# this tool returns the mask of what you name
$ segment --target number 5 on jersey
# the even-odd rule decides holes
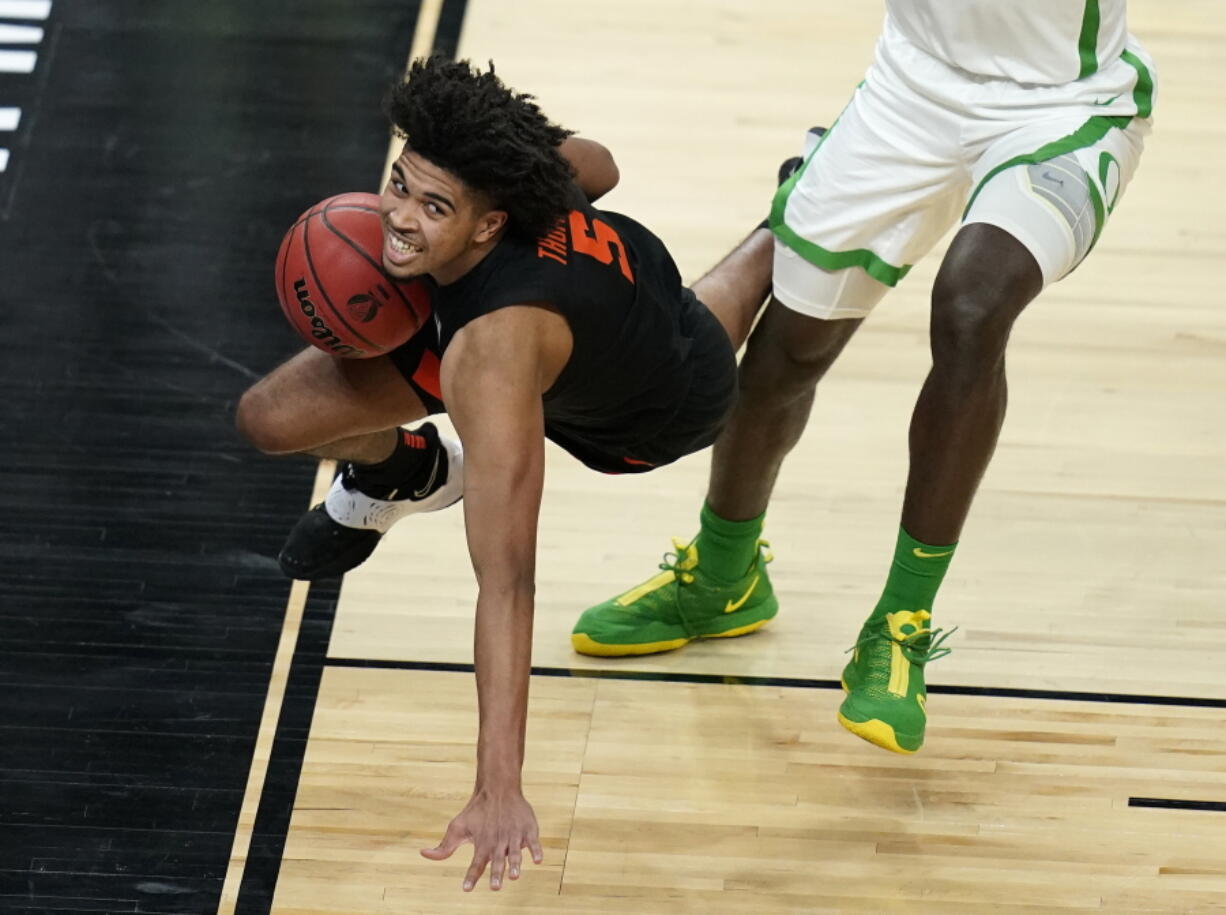
[[[616,259],[622,273],[629,282],[634,283],[634,277],[624,245],[616,231],[606,223],[597,218],[589,222],[584,213],[573,209],[569,215],[569,221],[572,248],[575,252],[587,255],[606,265],[610,264]]]

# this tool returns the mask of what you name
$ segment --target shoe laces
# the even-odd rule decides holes
[[[692,541],[687,544],[679,538],[673,537],[674,551],[663,553],[663,560],[658,566],[661,570],[673,572],[679,584],[691,584],[696,580],[693,571],[698,565],[698,557]],[[769,548],[771,543],[763,538],[756,541],[756,549],[763,564],[774,561],[774,556]]]
[[[943,643],[958,630],[958,626],[948,630],[921,628],[900,638],[896,638],[890,633],[888,625],[879,625],[861,633],[855,644],[844,653],[850,653],[869,646],[878,641],[883,641],[898,644],[907,660],[921,666],[944,657],[952,652],[951,648],[943,647]]]
[[[695,577],[690,570],[697,566],[697,557],[691,543],[687,544],[679,538],[672,538],[674,551],[663,553],[663,561],[659,563],[659,568],[664,571],[672,571],[679,583],[686,584],[693,583]]]

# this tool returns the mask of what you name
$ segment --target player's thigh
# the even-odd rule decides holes
[[[778,241],[773,266],[773,293],[782,304],[810,317],[826,319],[863,318],[957,220],[970,187],[957,142],[959,121],[882,70],[874,69],[833,127],[807,152],[802,167],[778,190],[772,207],[771,227]]]
[[[1076,128],[1083,129],[1084,122],[1060,121],[1029,126],[1002,138],[985,152],[975,169],[976,188],[963,220],[965,224],[984,223],[1003,229],[1025,246],[1038,262],[1045,285],[1060,280],[1078,266],[1093,249],[1136,170],[1150,126],[1149,120],[1133,118],[1124,126],[1104,126],[1101,131],[1089,130],[1078,139]]]
[[[389,356],[366,359],[347,359],[330,356],[315,348],[307,348],[264,377],[243,395],[237,413],[237,424],[244,436],[261,450],[270,453],[301,452],[360,434],[385,430],[423,417],[428,413],[424,403]]]

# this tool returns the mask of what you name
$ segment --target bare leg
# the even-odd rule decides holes
[[[952,243],[934,284],[930,330],[933,364],[917,401],[910,427],[911,460],[902,517],[903,528],[915,539],[932,545],[957,542],[981,478],[993,454],[1006,410],[1005,348],[1015,319],[1042,288],[1042,273],[1030,252],[1007,232],[985,223],[964,226]]]
[[[824,320],[803,316],[773,299],[749,340],[739,371],[740,397],[727,426],[715,444],[707,501],[714,513],[728,520],[745,520],[764,513],[784,458],[800,438],[812,407],[816,384],[830,367],[860,324],[862,319]]]
[[[694,293],[718,319],[732,341],[734,349],[739,349],[749,335],[755,318],[770,294],[774,246],[774,239],[769,230],[759,227],[718,264],[692,286]]]
[[[306,450],[303,453],[316,457],[357,464],[374,464],[382,462],[391,456],[397,442],[397,433],[395,427],[377,432],[373,432],[344,439],[316,448]],[[411,418],[404,421],[411,422]]]
[[[335,358],[313,348],[299,353],[253,386],[241,397],[235,420],[240,433],[257,448],[268,454],[300,453],[358,463],[376,463],[389,457],[396,443],[395,427],[424,417],[427,410],[395,366],[385,357],[361,360]]]

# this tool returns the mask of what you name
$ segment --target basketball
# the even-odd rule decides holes
[[[409,340],[431,313],[430,290],[421,279],[396,280],[382,270],[383,235],[377,194],[345,193],[326,199],[303,213],[287,232],[278,251],[275,272],[277,296],[286,319],[307,342],[332,355],[349,358],[369,358],[385,354]]]

